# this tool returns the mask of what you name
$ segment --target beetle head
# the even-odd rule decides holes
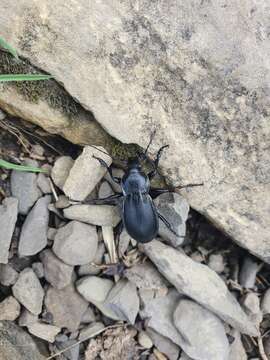
[[[134,158],[129,158],[128,161],[128,168],[131,169],[140,169],[141,167],[141,165],[138,157],[132,157]]]

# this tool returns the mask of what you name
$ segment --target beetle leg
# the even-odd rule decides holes
[[[144,152],[144,155],[146,158],[147,154],[147,153],[151,144],[152,144],[154,137],[156,133],[156,130],[155,130],[153,131],[152,131],[150,135],[150,139],[148,144]]]
[[[182,238],[185,236],[180,235],[173,229],[172,225],[168,222],[166,218],[158,212],[158,216],[160,219],[171,232],[178,237],[182,237]]]
[[[154,168],[148,175],[149,180],[150,180],[157,174],[157,170],[162,153],[164,150],[164,149],[169,147],[169,145],[165,145],[163,146],[158,150],[155,160],[153,162]]]
[[[103,205],[108,204],[112,205],[116,205],[117,204],[119,199],[124,195],[121,194],[114,194],[105,198],[101,198],[93,199],[89,200],[89,202],[83,202],[83,204],[88,204]]]
[[[94,158],[100,162],[98,163],[102,164],[100,165],[106,168],[109,174],[113,181],[117,183],[118,184],[119,184],[121,183],[121,179],[119,177],[115,177],[113,176],[111,168],[110,168],[104,160],[100,158],[93,155],[93,159]]]
[[[198,183],[200,184],[190,184],[179,186],[169,188],[165,189],[161,188],[150,188],[150,189],[149,193],[152,198],[154,198],[161,194],[171,192],[175,192],[175,190],[180,189],[186,188],[199,186],[203,186],[205,184],[201,183]]]

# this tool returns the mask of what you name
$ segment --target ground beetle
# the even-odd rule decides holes
[[[150,181],[157,173],[158,166],[161,155],[164,149],[170,145],[162,146],[159,150],[154,161],[149,159],[147,155],[148,150],[153,138],[153,133],[145,151],[137,155],[137,157],[128,159],[126,171],[122,179],[118,177],[113,176],[111,168],[106,163],[103,159],[93,156],[96,159],[107,169],[113,181],[121,185],[122,193],[118,193],[102,199],[96,199],[95,203],[102,204],[113,204],[121,206],[121,215],[122,219],[121,228],[124,226],[129,235],[138,242],[143,243],[149,242],[157,236],[159,228],[159,219],[177,236],[181,236],[176,233],[171,225],[158,211],[153,202],[153,198],[163,193],[172,192],[177,188],[178,189],[204,185],[202,184],[191,184],[167,189],[153,188],[150,185]],[[146,159],[150,160],[154,168],[150,173],[146,174],[142,171],[141,165],[141,161]]]

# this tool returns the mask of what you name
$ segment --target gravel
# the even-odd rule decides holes
[[[0,283],[5,286],[9,286],[14,285],[18,278],[19,274],[10,264],[0,264]]]
[[[47,195],[48,196],[43,197],[38,200],[33,208],[29,213],[22,227],[19,243],[18,253],[20,257],[27,256],[31,256],[36,254],[46,247],[47,243],[47,236],[49,217],[49,213],[48,206],[51,201],[51,196]]]
[[[18,301],[12,296],[7,296],[0,304],[0,321],[4,320],[8,320],[13,321],[20,315],[20,311],[21,307]]]
[[[5,198],[0,206],[0,230],[1,228],[0,237],[0,250],[1,248],[0,257],[0,263],[8,264],[9,250],[10,246],[12,237],[17,219],[18,209],[18,199],[11,197],[8,198]]]
[[[53,250],[56,255],[68,265],[82,265],[91,262],[94,258],[97,250],[98,238],[97,234],[96,227],[76,221],[72,221],[58,230],[55,236],[53,247]]]
[[[44,295],[44,291],[39,281],[39,280],[34,272],[31,268],[25,268],[19,275],[18,279],[12,288],[13,294],[16,299],[26,308],[33,314],[37,315],[41,313]]]

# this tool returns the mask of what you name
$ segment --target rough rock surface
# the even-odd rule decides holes
[[[50,287],[47,291],[45,297],[45,305],[48,312],[51,313],[53,320],[53,325],[60,327],[66,327],[71,331],[75,331],[78,329],[82,316],[86,310],[88,306],[87,302],[75,289],[72,284],[60,290]]]
[[[46,280],[54,287],[58,289],[61,289],[70,284],[72,280],[73,266],[67,265],[56,256],[50,249],[45,249],[40,255],[40,257],[44,266],[44,275]]]
[[[1,360],[9,360],[13,359],[20,360],[45,360],[45,357],[41,355],[36,344],[30,335],[12,322],[8,321],[0,322],[0,348]]]
[[[37,315],[41,313],[44,295],[44,291],[37,277],[32,269],[26,268],[21,272],[17,281],[13,286],[12,289],[14,297],[26,308],[32,313]]]
[[[15,284],[15,283],[17,280],[19,275],[17,271],[9,264],[0,264],[0,283],[5,286],[9,286]]]
[[[181,252],[166,245],[154,239],[153,241],[143,246],[145,254],[154,262],[158,269],[177,289],[181,293],[183,293],[213,312],[225,321],[242,332],[255,336],[258,334],[258,328],[249,319],[241,308],[239,304],[229,291],[227,287],[220,277],[215,272],[204,265],[195,262]]]
[[[173,316],[175,326],[184,338],[185,340],[182,345],[184,351],[192,358],[198,360],[227,360],[229,352],[229,343],[227,339],[224,327],[220,319],[209,311],[193,301],[184,299],[179,302]]]
[[[39,322],[35,322],[37,323],[33,323],[28,326],[28,329],[30,333],[42,339],[52,343],[55,341],[55,337],[61,330],[60,328],[56,326],[43,323]]]
[[[49,217],[49,213],[48,206],[51,201],[51,196],[47,194],[47,196],[40,198],[29,213],[22,227],[19,243],[18,251],[20,257],[27,256],[31,256],[36,254],[42,250],[47,244],[47,236]]]
[[[19,202],[18,206],[18,210],[20,214],[26,215],[31,208],[42,194],[41,190],[38,188],[37,181],[37,176],[35,173],[18,171],[13,170],[11,174],[11,191],[13,196],[17,198]],[[37,162],[29,160],[25,161],[26,165],[38,166]]]
[[[94,156],[101,158],[109,167],[112,161],[109,155],[107,155],[101,152],[106,150],[99,146],[100,151],[94,148],[87,146],[85,146],[82,153],[76,160],[73,166],[70,171],[66,181],[63,187],[63,192],[73,200],[83,201],[91,192],[107,171],[106,168],[101,165],[98,160],[93,157]]]
[[[1,250],[0,255],[0,263],[8,264],[9,249],[13,233],[17,219],[18,209],[18,200],[10,197],[5,199],[0,207],[0,227],[1,231],[0,236],[0,246]]]
[[[8,320],[13,321],[20,315],[20,311],[21,307],[17,300],[12,296],[9,296],[3,300],[0,304],[0,321],[4,320]]]
[[[98,238],[96,228],[93,226],[75,221],[73,221],[58,230],[56,234],[53,246],[53,250],[56,255],[62,260],[66,263],[70,265],[81,265],[86,264],[93,260],[95,256],[97,250]]]
[[[0,32],[5,39],[34,64],[50,73],[86,108],[91,110],[100,124],[112,134],[125,142],[135,142],[145,146],[149,130],[155,123],[159,130],[152,150],[156,150],[158,146],[168,143],[170,147],[160,163],[174,181],[183,183],[203,181],[205,186],[186,193],[192,207],[203,211],[241,244],[270,262],[270,248],[268,240],[269,210],[269,199],[263,195],[269,191],[269,152],[266,151],[268,134],[269,81],[270,75],[268,60],[269,50],[267,32],[269,21],[269,10],[267,2],[255,2],[247,1],[245,6],[238,0],[233,3],[227,0],[222,4],[196,0],[170,3],[164,0],[153,2],[142,0],[135,3],[131,0],[115,4],[104,0],[96,2],[73,0],[72,5],[63,0],[34,3],[30,0],[12,3],[8,0],[3,0],[0,22]],[[14,107],[8,95],[2,102],[7,110]],[[89,33],[96,35],[88,37]]]

